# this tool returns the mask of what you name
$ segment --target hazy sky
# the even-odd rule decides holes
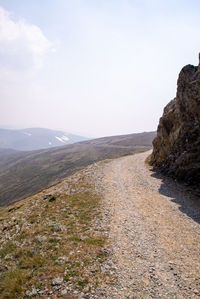
[[[155,130],[164,107],[176,95],[176,84],[178,73],[183,66],[190,63],[197,65],[200,48],[200,0],[167,0],[42,0],[0,0],[0,126],[25,127],[42,127],[60,129],[88,136],[103,136]]]

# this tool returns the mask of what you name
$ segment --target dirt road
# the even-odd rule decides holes
[[[110,223],[109,223],[111,243],[118,281],[115,290],[112,291],[112,298],[171,298],[200,298],[200,208],[197,201],[190,195],[185,192],[184,188],[170,180],[162,177],[151,170],[144,162],[149,152],[144,153],[113,160],[105,164],[103,171],[102,187],[104,188],[104,201],[105,207],[109,212]]]

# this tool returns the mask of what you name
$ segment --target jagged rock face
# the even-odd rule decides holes
[[[191,65],[187,65],[180,72],[177,84],[178,84],[176,98],[169,103],[164,109],[163,115],[160,119],[157,131],[157,136],[153,142],[153,151],[151,159],[151,164],[160,169],[169,175],[193,185],[200,185],[200,67],[196,67]]]

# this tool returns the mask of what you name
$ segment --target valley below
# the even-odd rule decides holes
[[[18,151],[7,149],[0,149],[0,206],[5,206],[32,195],[36,194],[42,190],[60,182],[61,180],[93,163],[106,159],[113,158],[133,153],[150,149],[152,146],[152,141],[156,134],[155,132],[145,132],[143,133],[133,134],[100,138],[49,149],[43,149],[35,151]]]

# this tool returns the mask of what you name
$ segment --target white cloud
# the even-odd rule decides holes
[[[0,8],[0,69],[7,71],[26,71],[34,68],[35,69],[42,67],[45,54],[51,49],[51,44],[42,32],[38,26],[27,23],[26,21],[21,19],[15,20],[12,15],[1,7]]]

